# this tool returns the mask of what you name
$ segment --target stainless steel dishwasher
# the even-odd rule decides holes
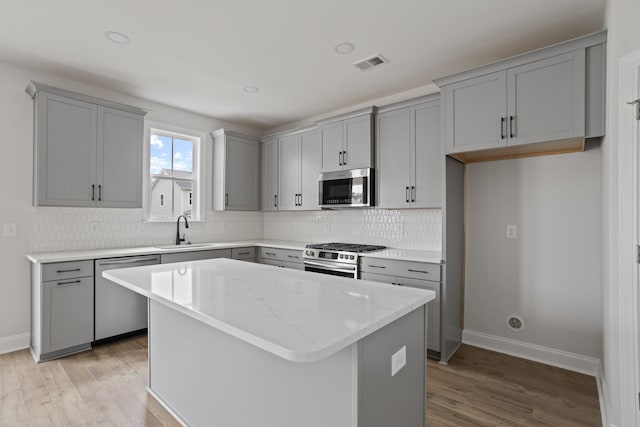
[[[108,270],[158,264],[160,263],[160,255],[152,255],[148,256],[125,257],[95,260],[95,304],[94,341],[96,341],[147,328],[147,298],[125,288],[102,277],[102,272]]]

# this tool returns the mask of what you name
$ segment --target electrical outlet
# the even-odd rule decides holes
[[[5,223],[4,226],[4,237],[16,237],[17,235],[17,224],[15,223]]]
[[[403,346],[402,348],[392,355],[391,360],[391,375],[393,376],[401,370],[406,364],[406,346]]]
[[[515,225],[506,225],[506,238],[511,239],[517,239],[517,226]]]

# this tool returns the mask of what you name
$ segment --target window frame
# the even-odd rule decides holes
[[[206,164],[206,146],[208,141],[206,132],[196,131],[178,127],[171,125],[149,121],[145,121],[143,160],[143,222],[173,222],[177,219],[177,215],[172,218],[161,218],[153,217],[151,211],[152,201],[150,164],[151,156],[151,135],[156,134],[193,141],[193,153],[192,190],[194,202],[191,206],[191,215],[190,222],[204,222],[204,214],[208,201],[206,197],[206,175],[207,171]]]

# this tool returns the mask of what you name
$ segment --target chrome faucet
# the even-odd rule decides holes
[[[185,229],[190,227],[189,226],[188,221],[185,215],[180,215],[177,219],[176,243],[176,245],[179,245],[186,240],[186,234],[183,234],[183,235],[182,239],[179,232],[180,228],[180,219],[183,218],[185,223]]]

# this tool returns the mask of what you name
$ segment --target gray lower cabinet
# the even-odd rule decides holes
[[[268,247],[261,247],[259,253],[259,262],[262,264],[271,265],[279,267],[301,270],[304,270],[304,267],[302,255],[302,251],[298,250],[284,249]]]
[[[31,285],[32,297],[31,341],[30,346],[34,359],[38,362],[90,349],[93,338],[94,300],[94,283],[93,260],[43,264],[32,264],[32,281]]]
[[[232,258],[232,249],[214,249],[212,250],[203,250],[186,252],[166,253],[160,255],[160,262],[161,264],[190,261],[219,258]]]
[[[439,96],[435,95],[379,109],[376,118],[376,139],[377,165],[376,173],[377,187],[377,206],[384,208],[436,208],[442,206],[442,164],[443,152],[440,137],[440,107]]]
[[[434,291],[437,297],[428,304],[427,317],[427,349],[430,355],[440,358],[441,344],[441,298],[440,265],[407,261],[369,258],[361,257],[361,266],[360,279],[402,286],[421,288]]]
[[[252,262],[256,262],[257,258],[256,247],[245,247],[241,248],[231,248],[231,259],[241,260],[246,261]]]
[[[142,165],[143,119],[146,112],[138,108],[90,97],[32,82],[26,89],[35,101],[34,132],[34,183],[33,204],[44,206],[71,206],[137,208],[142,206]]]
[[[247,211],[259,211],[260,187],[259,183],[260,159],[260,145],[258,139],[226,130],[221,129],[211,133],[214,141],[213,150],[213,201],[212,205],[214,210]]]

